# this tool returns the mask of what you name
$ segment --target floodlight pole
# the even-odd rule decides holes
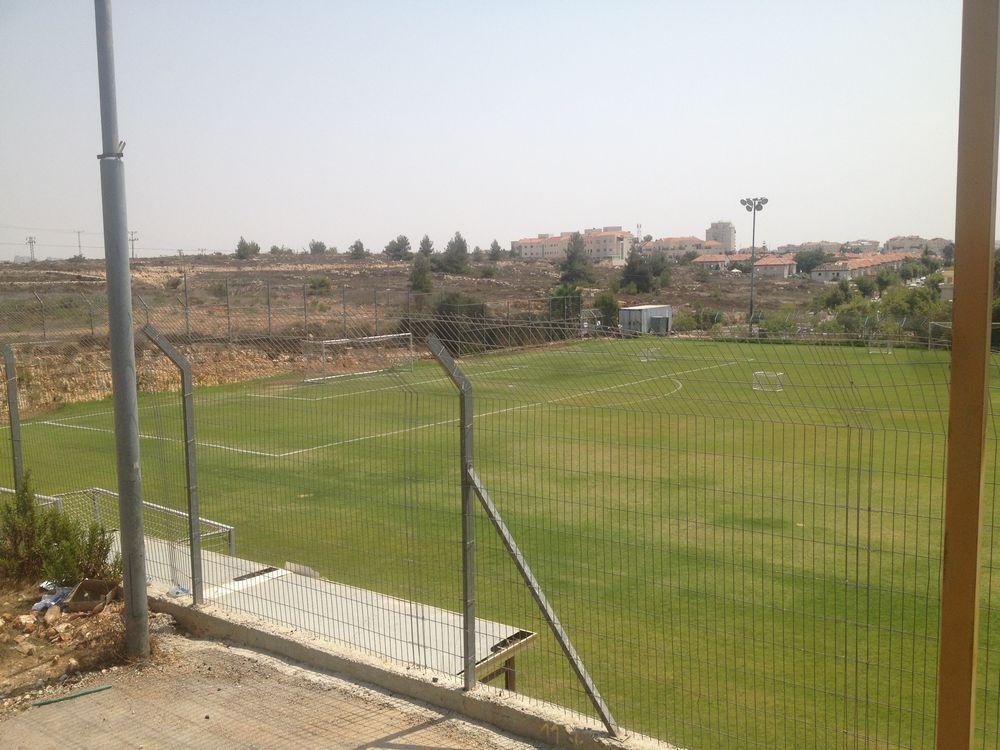
[[[740,199],[740,204],[744,206],[747,211],[752,213],[752,231],[751,254],[750,285],[750,299],[748,323],[748,335],[752,336],[753,332],[753,324],[755,309],[755,275],[756,253],[755,231],[756,221],[756,213],[762,210],[768,199],[764,197]]]
[[[124,143],[119,141],[111,11],[110,0],[94,0],[102,137],[102,152],[99,156],[101,177],[107,287],[109,307],[109,336],[112,373],[121,548],[123,565],[125,639],[126,656],[133,659],[149,656],[148,607],[146,591],[146,577],[134,343],[123,163],[122,154]]]

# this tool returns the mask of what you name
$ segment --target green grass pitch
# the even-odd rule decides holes
[[[475,386],[474,464],[621,725],[688,747],[931,747],[933,742],[948,372],[947,352],[830,345],[766,344],[648,339],[620,341],[587,341],[464,357],[460,364]],[[301,374],[196,390],[202,515],[237,527],[238,555],[270,564],[301,563],[332,579],[459,611],[461,578],[458,404],[456,391],[437,365],[425,357],[409,368],[306,384]],[[37,491],[48,494],[95,486],[115,488],[111,404],[102,400],[25,416],[24,449]],[[519,691],[588,712],[588,703],[491,527],[480,514],[477,530],[478,615],[543,633],[536,645],[518,660]],[[178,393],[140,394],[144,492],[149,501],[184,507],[182,424]],[[991,464],[984,553],[982,640],[1000,650],[1000,543]],[[998,655],[994,653],[980,676],[980,733],[998,735]],[[757,371],[783,372],[781,391],[753,390]],[[0,483],[10,487],[9,444],[0,440]],[[990,451],[998,447],[990,421]]]

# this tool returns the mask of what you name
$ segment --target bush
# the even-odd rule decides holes
[[[480,271],[480,277],[486,279],[494,279],[497,275],[497,271],[496,267],[492,266],[485,266]]]
[[[310,279],[308,286],[309,294],[314,295],[319,295],[329,291],[331,287],[330,279],[325,276],[318,276]]]
[[[112,539],[110,533],[96,523],[86,528],[72,518],[51,507],[38,507],[27,479],[23,488],[0,506],[0,573],[6,578],[16,581],[49,579],[61,585],[72,585],[85,578],[99,578],[117,580],[121,579],[121,561],[119,556],[112,557]]]

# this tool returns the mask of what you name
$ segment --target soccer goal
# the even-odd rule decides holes
[[[639,352],[639,362],[649,362],[662,361],[666,359],[665,353],[661,349],[652,348],[648,349],[644,349]]]
[[[316,383],[353,375],[372,374],[391,370],[412,369],[415,358],[412,333],[407,332],[372,336],[320,340],[315,338],[302,340],[302,354],[310,370],[325,373],[305,379],[305,383]]]
[[[872,355],[890,355],[894,354],[893,346],[891,341],[884,341],[870,340],[868,344],[868,353]]]
[[[929,350],[933,343],[941,343],[950,345],[952,337],[952,325],[951,321],[930,321],[928,324],[928,332],[927,343]],[[994,322],[991,325],[991,339],[995,340],[998,331],[1000,331],[1000,323]]]
[[[775,392],[784,390],[785,380],[785,376],[784,372],[772,371],[757,371],[753,373],[752,388],[756,391],[762,391]]]

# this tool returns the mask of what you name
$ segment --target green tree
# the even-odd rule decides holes
[[[413,256],[409,239],[404,235],[401,234],[387,243],[382,253],[390,260],[408,260]]]
[[[899,275],[888,269],[883,269],[878,271],[875,277],[875,282],[880,295],[889,287],[900,282]]]
[[[941,253],[945,268],[954,265],[955,246],[954,243],[949,243],[943,247]]]
[[[687,265],[701,254],[695,250],[691,250],[682,254],[678,259],[678,265]]]
[[[368,254],[361,240],[358,239],[348,247],[348,251],[349,257],[353,259],[362,259]]]
[[[566,320],[579,319],[582,309],[582,294],[580,288],[574,284],[563,283],[553,289],[549,296],[549,316],[555,320]]]
[[[433,252],[433,243],[427,234],[425,234],[419,244],[418,253],[425,256],[430,256]]]
[[[823,250],[817,249],[808,249],[797,252],[794,257],[798,273],[808,274],[817,267],[832,260],[833,256]]]
[[[620,276],[619,287],[624,290],[628,290],[632,293],[647,293],[653,291],[657,285],[657,280],[648,261],[633,249],[629,254]]]
[[[324,255],[327,251],[327,246],[325,242],[313,239],[309,243],[308,247],[310,255]]]
[[[488,253],[489,260],[496,262],[504,258],[504,251],[498,241],[495,238],[491,243]]]
[[[449,240],[440,258],[435,259],[437,268],[445,273],[460,274],[465,273],[468,269],[469,254],[467,242],[459,231]]]
[[[593,283],[596,279],[592,263],[586,254],[582,235],[577,231],[570,236],[565,257],[559,264],[560,276],[560,282],[564,284],[586,284]]]
[[[619,309],[619,304],[613,293],[609,289],[598,294],[594,301],[594,307],[600,312],[600,323],[603,327],[612,328],[617,328],[618,324]]]
[[[258,256],[260,252],[260,247],[257,242],[249,241],[249,242],[242,236],[237,244],[235,254],[238,259],[246,260]]]
[[[418,253],[412,264],[410,278],[410,289],[414,292],[425,294],[430,293],[433,287],[431,262],[427,255]]]
[[[932,253],[929,249],[925,249],[921,257],[920,262],[924,267],[927,274],[933,273],[941,267],[941,262],[934,253]]]
[[[647,234],[643,236],[642,241],[642,242],[647,243],[645,242],[650,242],[653,240],[653,236],[651,234]]]
[[[856,279],[856,285],[859,291],[864,297],[869,298],[874,297],[877,287],[876,282],[874,278],[870,276],[862,276]]]
[[[485,255],[483,250],[477,245],[473,250],[471,254],[471,257],[474,262],[481,262]]]

